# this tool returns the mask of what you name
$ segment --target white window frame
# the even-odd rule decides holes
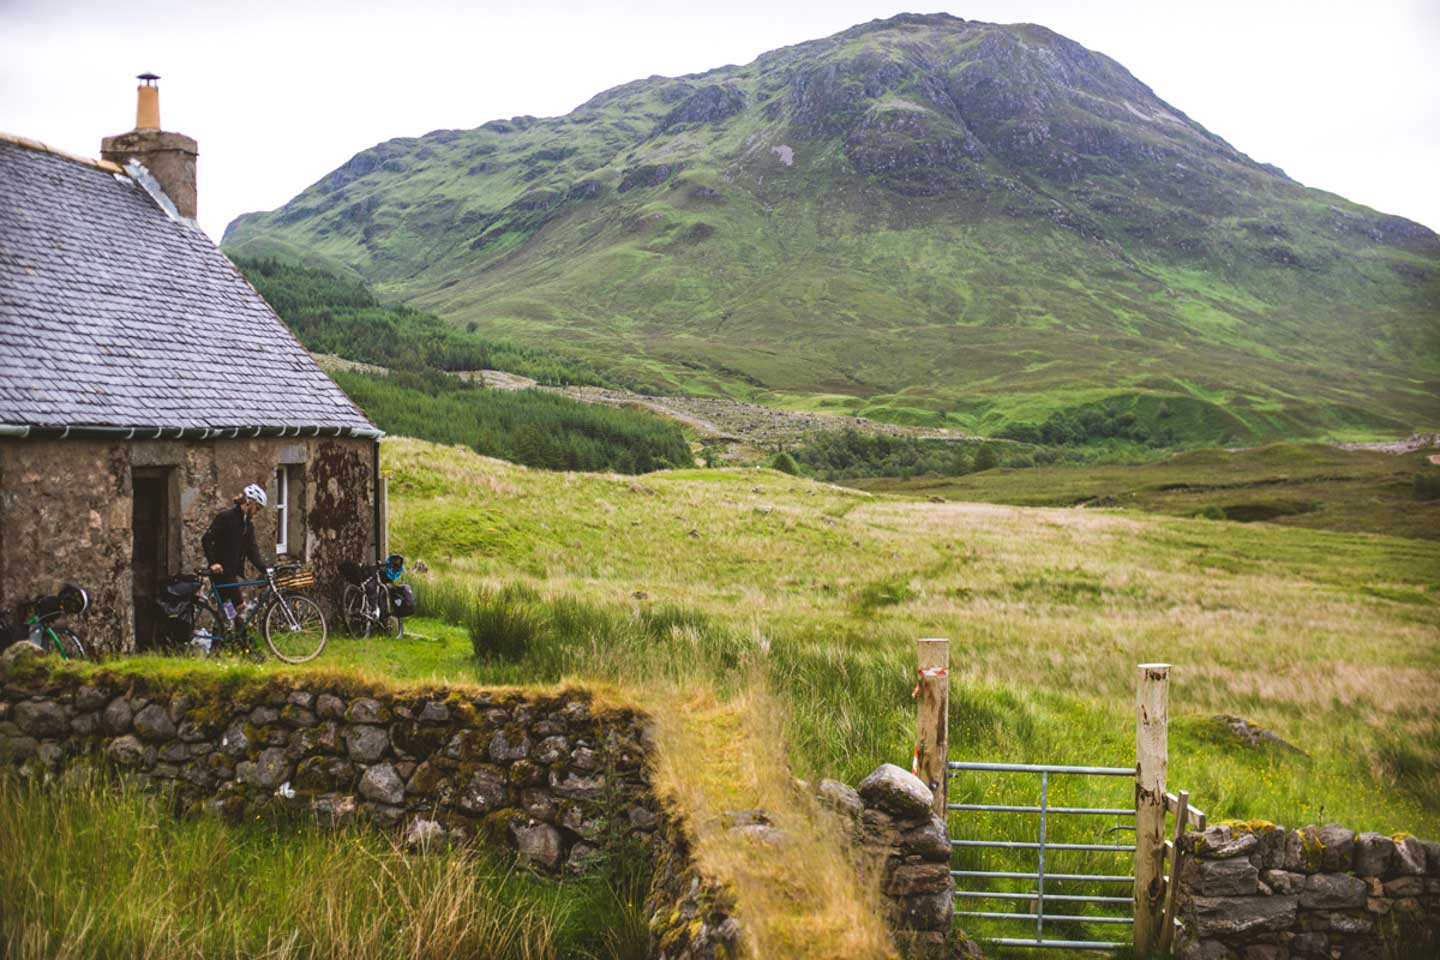
[[[277,555],[288,554],[289,473],[287,465],[281,464],[275,468],[275,508],[277,520],[277,534],[276,551]]]

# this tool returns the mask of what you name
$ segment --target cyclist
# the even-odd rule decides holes
[[[252,483],[244,488],[242,493],[234,498],[232,507],[216,515],[202,539],[202,544],[214,583],[222,601],[229,604],[233,611],[240,611],[243,596],[241,588],[227,585],[243,579],[244,562],[248,559],[254,568],[269,577],[272,568],[265,562],[258,549],[252,518],[268,503],[264,488]]]

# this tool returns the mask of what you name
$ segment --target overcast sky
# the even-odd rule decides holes
[[[357,152],[382,140],[448,127],[469,128],[496,117],[562,115],[601,90],[649,74],[679,75],[752,60],[763,51],[829,35],[857,23],[902,12],[947,12],[970,20],[1041,23],[1121,62],[1160,96],[1255,159],[1279,165],[1300,182],[1440,228],[1440,0],[1370,0],[1364,3],[1207,0],[1188,4],[1155,0],[988,0],[944,6],[882,0],[726,0],[703,4],[652,0],[604,3],[546,0],[533,2],[230,0],[0,0],[0,131],[24,135],[82,155],[97,156],[101,137],[134,127],[135,73],[161,74],[162,125],[198,139],[200,224],[216,239],[238,213],[277,207]]]

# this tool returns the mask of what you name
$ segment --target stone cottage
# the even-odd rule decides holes
[[[212,518],[249,482],[266,487],[271,505],[256,521],[261,554],[311,562],[325,591],[341,561],[371,559],[384,544],[377,447],[381,433],[322,371],[262,298],[196,224],[195,140],[160,129],[156,77],[142,74],[136,130],[102,141],[102,161],[76,158],[23,138],[0,135],[0,608],[71,582],[90,590],[91,610],[75,626],[100,650],[131,651],[149,642],[153,596],[166,576],[203,567],[201,537]]]

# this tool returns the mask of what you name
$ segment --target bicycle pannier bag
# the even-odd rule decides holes
[[[171,580],[162,586],[157,600],[166,615],[173,618],[181,616],[199,589],[199,580],[191,577],[179,577]]]
[[[392,608],[397,616],[403,617],[412,616],[417,608],[412,587],[408,584],[394,584],[389,587]]]

